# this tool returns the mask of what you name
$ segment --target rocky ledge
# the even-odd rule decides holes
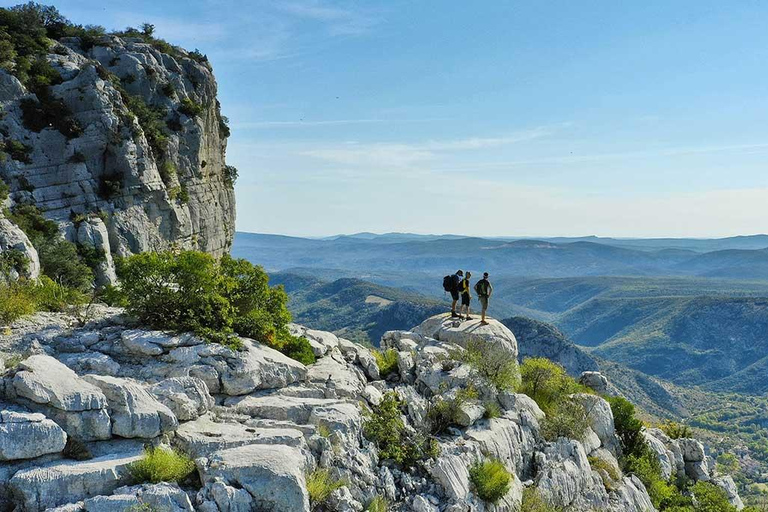
[[[383,380],[370,350],[329,333],[292,325],[292,331],[309,339],[318,360],[308,368],[255,341],[246,339],[240,352],[204,342],[195,336],[144,330],[130,323],[119,309],[97,308],[94,319],[84,326],[61,314],[39,314],[17,322],[0,340],[0,350],[7,357],[15,353],[2,380],[0,408],[0,503],[22,511],[137,510],[137,505],[159,510],[233,511],[237,510],[310,511],[306,477],[316,468],[325,468],[344,485],[332,493],[325,505],[326,510],[361,511],[378,495],[387,498],[393,510],[421,512],[510,511],[518,509],[525,487],[535,486],[549,503],[578,510],[653,511],[649,495],[637,476],[621,474],[616,458],[620,455],[610,405],[596,394],[572,396],[588,406],[590,427],[584,439],[544,440],[540,425],[546,416],[528,395],[482,391],[484,397],[462,403],[459,424],[438,437],[439,455],[408,471],[380,458],[376,447],[361,434],[366,411],[380,403],[385,393],[395,390],[407,405],[403,418],[408,428],[423,428],[428,408],[439,396],[448,397],[472,377],[472,369],[452,357],[470,343],[480,340],[516,358],[518,349],[514,334],[496,320],[483,327],[476,321],[458,324],[445,316],[434,317],[408,332],[386,332],[381,347],[397,351],[397,369]],[[732,480],[716,476],[702,444],[690,439],[670,440],[657,430],[644,432],[667,476],[681,474],[697,480],[712,480],[727,490],[734,504],[739,502]],[[133,485],[128,469],[147,445],[170,445],[194,459],[199,483],[185,488],[169,483]],[[481,501],[470,482],[468,467],[485,457],[500,460],[513,477],[509,491],[493,506]],[[603,471],[591,468],[592,457],[613,468],[617,479],[606,486]],[[490,400],[501,410],[497,417],[483,419]],[[583,381],[603,385],[604,378],[592,372]],[[88,456],[73,456],[73,443]]]

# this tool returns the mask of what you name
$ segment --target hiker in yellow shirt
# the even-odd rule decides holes
[[[459,315],[461,315],[461,311],[465,308],[466,312],[466,320],[471,320],[471,317],[469,316],[470,310],[470,303],[471,299],[470,290],[470,282],[471,272],[467,271],[465,275],[460,284],[461,300],[461,306],[459,310]]]

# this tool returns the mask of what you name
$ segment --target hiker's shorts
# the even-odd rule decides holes
[[[487,310],[489,298],[487,297],[480,296],[478,299],[480,303],[482,310]]]
[[[462,306],[469,306],[470,304],[470,294],[466,293],[463,293],[461,296],[461,302]]]
[[[452,291],[450,292],[452,299],[452,300],[457,301],[459,300],[459,292],[457,291]]]

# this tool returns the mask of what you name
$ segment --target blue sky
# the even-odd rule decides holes
[[[551,1],[441,2],[294,0],[278,1],[172,0],[68,0],[54,3],[73,21],[119,28],[147,21],[155,24],[160,38],[209,54],[219,83],[221,104],[233,127],[227,159],[241,171],[237,189],[239,230],[304,235],[324,235],[362,231],[400,231],[488,235],[720,236],[768,232],[768,1]]]

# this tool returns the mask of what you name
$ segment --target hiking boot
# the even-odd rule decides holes
[[[489,322],[488,322],[484,320],[479,323],[482,325],[489,325]]]
[[[456,318],[461,316],[459,315],[454,311],[452,311],[451,314],[451,318]]]
[[[468,316],[466,316],[466,320],[472,320],[472,317]]]

